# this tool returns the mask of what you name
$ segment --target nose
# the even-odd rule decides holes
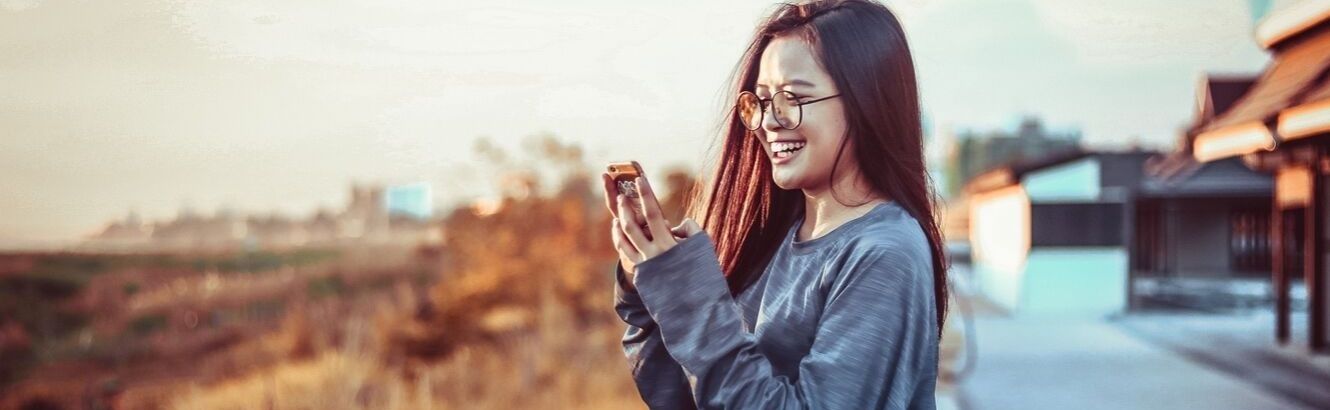
[[[783,128],[776,119],[776,114],[774,104],[774,102],[766,104],[762,109],[765,111],[762,114],[762,129],[766,131],[766,135],[769,141],[776,139],[777,132]]]

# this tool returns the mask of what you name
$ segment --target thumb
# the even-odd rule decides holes
[[[703,233],[703,228],[694,219],[689,218],[684,221],[687,225],[690,235],[692,234]]]
[[[686,224],[686,220],[677,226],[670,229],[672,234],[677,237],[687,237],[688,235]]]
[[[690,237],[703,231],[699,224],[690,218],[687,218],[676,227],[670,230],[676,235],[683,237]]]

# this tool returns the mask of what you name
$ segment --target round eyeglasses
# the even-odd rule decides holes
[[[768,104],[772,107],[774,117],[782,128],[789,130],[795,129],[800,125],[802,117],[802,106],[840,96],[836,94],[807,101],[799,101],[797,96],[789,91],[779,91],[769,99],[762,99],[752,92],[748,91],[742,91],[737,98],[736,107],[741,121],[748,130],[755,131],[761,127]]]

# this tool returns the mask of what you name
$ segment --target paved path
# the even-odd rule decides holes
[[[1185,357],[1132,336],[1125,329],[1106,320],[1086,317],[1007,317],[982,308],[976,320],[979,358],[974,372],[953,392],[939,391],[939,409],[995,410],[1012,409],[1301,409],[1307,408],[1245,381],[1189,360]]]
[[[1330,355],[1310,353],[1306,343],[1306,312],[1294,312],[1292,339],[1288,345],[1280,346],[1274,341],[1274,313],[1269,310],[1257,310],[1212,314],[1189,312],[1164,312],[1130,315],[1114,320],[1114,324],[1128,333],[1155,346],[1163,348],[1188,359],[1260,387],[1264,390],[1311,408],[1330,409]]]

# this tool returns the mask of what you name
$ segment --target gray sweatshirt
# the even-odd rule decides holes
[[[665,252],[639,264],[633,280],[636,291],[627,291],[621,265],[616,271],[616,311],[628,326],[622,342],[639,392],[650,408],[711,408],[772,409],[811,408],[848,409],[933,409],[937,368],[938,334],[930,248],[918,221],[892,200],[818,238],[801,242],[793,239],[802,221],[793,224],[762,276],[736,297],[731,297],[711,238],[705,232],[689,237]]]

